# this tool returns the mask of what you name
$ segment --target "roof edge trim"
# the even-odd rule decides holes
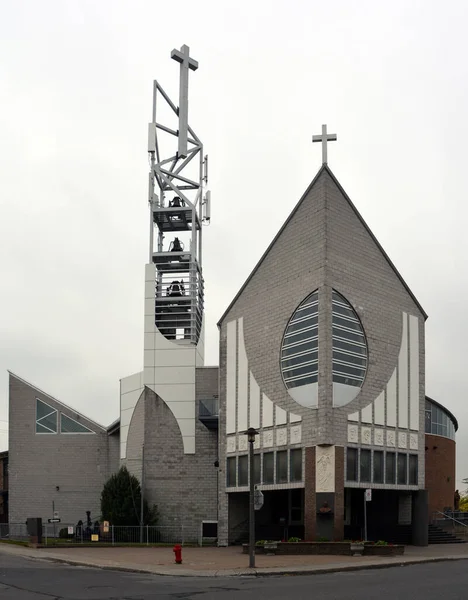
[[[259,268],[274,245],[298,209],[309,192],[315,184],[322,172],[327,169],[327,165],[322,165],[316,175],[290,213],[257,263],[254,267],[237,293],[220,318],[217,323],[218,328],[220,327],[221,323],[234,305],[242,293],[253,276]]]
[[[339,189],[366,230],[369,234],[387,262],[410,296],[423,316],[425,321],[429,317],[394,264],[356,207],[328,165],[324,164],[321,167],[277,233],[237,293],[220,318],[217,323],[219,329],[221,324],[244,290],[253,276],[259,268],[274,245],[298,209],[309,192],[316,183],[322,172],[326,171],[330,176]]]
[[[458,422],[456,418],[450,410],[440,403],[432,398],[426,395],[425,394],[425,399],[429,401],[438,407],[446,413],[451,418],[453,422],[455,427],[455,431],[458,431],[458,426],[459,428]]]

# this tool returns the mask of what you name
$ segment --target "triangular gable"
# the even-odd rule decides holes
[[[67,417],[70,418],[69,415],[72,414],[87,421],[90,425],[102,431],[106,431],[105,427],[65,404],[39,388],[10,371],[8,371],[9,375],[18,381],[36,391],[41,397],[36,399],[48,406],[47,399],[49,399],[56,405],[58,405],[58,409],[51,406],[52,410],[64,410]],[[47,423],[42,423],[43,427]],[[45,433],[44,429],[43,433]]]
[[[270,244],[225,311],[217,323],[219,327],[239,298],[246,287],[278,240],[281,235],[321,176],[325,171],[329,175],[372,239],[381,253],[416,305],[426,320],[428,318],[426,313],[401,275],[355,206],[337,179],[332,172],[328,165],[322,165],[313,180],[307,188],[302,196],[287,218]]]

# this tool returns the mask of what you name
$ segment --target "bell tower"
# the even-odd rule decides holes
[[[150,239],[149,248],[149,262],[146,266],[145,301],[144,385],[152,389],[169,407],[177,420],[183,438],[185,454],[195,453],[195,368],[204,364],[204,289],[202,271],[202,225],[210,222],[210,192],[205,191],[208,179],[208,157],[203,154],[203,144],[188,122],[188,89],[189,71],[198,69],[198,62],[189,56],[189,46],[183,45],[181,50],[172,50],[171,57],[180,64],[179,106],[175,105],[158,82],[154,80],[152,120],[148,126],[149,178]]]

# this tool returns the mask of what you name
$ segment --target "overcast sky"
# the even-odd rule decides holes
[[[320,146],[310,141],[325,122],[339,139],[329,147],[329,164],[429,315],[426,332],[427,393],[451,409],[459,419],[457,481],[468,476],[468,466],[460,459],[468,453],[468,411],[465,387],[468,279],[466,275],[468,195],[465,142],[468,128],[467,3],[461,1],[293,0],[148,2],[135,0],[27,1],[1,2],[0,41],[0,257],[1,261],[0,448],[7,446],[7,368],[105,425],[117,418],[119,379],[142,368],[143,277],[148,245],[147,173],[147,126],[151,113],[152,79],[157,78],[177,103],[179,66],[169,58],[172,49],[188,43],[201,68],[190,76],[190,120],[210,156],[210,185],[212,192],[212,225],[205,228],[204,275],[206,284],[207,364],[218,364],[217,321],[320,166]]]

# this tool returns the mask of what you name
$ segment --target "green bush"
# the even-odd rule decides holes
[[[387,546],[388,544],[389,543],[383,540],[379,540],[374,544],[377,546]]]
[[[138,480],[133,474],[132,476],[124,465],[118,472],[111,476],[104,486],[101,496],[101,507],[102,519],[110,522],[111,525],[120,526],[136,526],[140,524],[141,488]],[[156,525],[158,521],[158,513],[155,506],[150,507],[144,499],[143,525]]]
[[[290,537],[288,540],[288,542],[292,543],[301,542],[301,539],[297,537]]]
[[[69,534],[68,532],[68,528],[61,528],[59,532],[59,538],[64,539],[69,539],[73,537],[73,534]]]

